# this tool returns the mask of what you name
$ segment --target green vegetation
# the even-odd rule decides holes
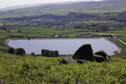
[[[22,55],[22,57],[25,53],[25,50],[22,48],[17,48],[15,51],[16,55]]]
[[[89,13],[99,13],[114,12],[122,12],[126,10],[126,1],[124,0],[109,0],[109,1],[93,2],[85,2],[70,4],[72,3],[66,4],[61,4],[63,5],[58,4],[54,4],[42,5],[28,8],[18,9],[10,11],[6,11],[0,12],[0,18],[16,17],[27,16],[32,16],[44,14],[68,14],[70,12],[82,12],[86,13],[84,12]]]
[[[114,61],[110,62],[105,62],[101,63],[93,62],[88,61],[88,64],[83,65],[79,64],[73,64],[63,65],[65,64],[59,65],[59,61],[63,60],[62,59],[62,57],[52,58],[54,57],[47,58],[49,57],[40,57],[42,56],[35,57],[27,55],[25,55],[25,57],[15,55],[0,53],[0,83],[3,84],[3,83],[8,84],[12,83],[17,84],[17,83],[24,84],[24,83],[26,84],[30,83],[31,84],[53,84],[51,83],[60,84],[73,84],[77,83],[96,84],[96,83],[103,84],[125,84],[126,82],[126,77],[125,79],[126,73],[126,60],[124,59],[115,58],[111,59]]]
[[[41,54],[42,56],[53,57],[58,57],[59,56],[59,52],[57,50],[53,51],[48,50],[44,49],[41,50]]]
[[[37,55],[33,52],[31,52],[31,56],[35,56]]]
[[[10,53],[14,54],[15,53],[15,49],[11,47],[8,49],[8,53]]]

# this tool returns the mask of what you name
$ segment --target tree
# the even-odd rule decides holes
[[[45,49],[42,49],[41,52],[41,56],[45,54]]]
[[[14,54],[15,50],[15,49],[11,47],[8,49],[8,53],[10,53]]]
[[[25,50],[22,48],[17,48],[16,51],[16,55],[22,55],[22,57],[25,53]]]
[[[21,30],[18,30],[18,33],[21,33]]]
[[[35,56],[37,55],[33,52],[32,51],[31,56]]]
[[[42,56],[53,57],[58,57],[59,56],[59,52],[56,50],[57,51],[52,51],[44,49],[41,50],[41,54]]]
[[[59,55],[59,53],[56,49],[55,53],[55,57],[58,57]]]

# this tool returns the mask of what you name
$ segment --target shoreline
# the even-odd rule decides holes
[[[121,53],[122,49],[122,47],[118,44],[111,40],[107,38],[104,38],[104,39],[109,41],[114,44],[119,48],[113,52],[115,54],[113,55],[111,56],[113,56],[120,53]],[[116,40],[117,40],[117,39],[116,38]]]
[[[8,45],[8,44],[11,39],[6,39],[5,42],[6,45]]]
[[[39,39],[103,39],[108,40],[104,37],[90,37],[86,38],[82,37],[78,38],[74,37],[66,38],[53,38],[49,37],[51,38],[30,38],[30,40]],[[10,39],[11,38],[5,40],[5,44],[8,45],[9,41],[12,40],[23,40],[27,39],[28,41],[28,38],[12,38]]]
[[[117,50],[113,51],[114,55],[109,55],[112,56],[113,56],[117,54],[121,53],[122,49],[123,48],[119,46],[121,45],[119,45],[110,39],[109,39],[105,37],[97,37],[91,38],[93,37],[89,38],[78,38],[72,37],[74,38],[30,38],[33,39],[102,39],[107,40],[112,43],[116,45],[118,48]],[[12,39],[7,39],[6,38],[5,43],[8,47],[8,44],[10,40],[15,40],[26,39],[28,38],[16,38]]]

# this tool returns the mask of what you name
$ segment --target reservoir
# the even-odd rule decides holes
[[[29,40],[27,39],[23,39],[9,40],[8,46],[9,45],[11,47],[16,48],[14,49],[19,48],[23,48],[26,52],[27,54],[31,54],[29,53],[34,52],[36,54],[41,54],[41,50],[43,49],[54,50],[58,50],[60,55],[74,54],[76,50],[84,44],[91,44],[93,50],[93,54],[94,53],[100,50],[104,50],[108,55],[114,55],[113,51],[114,53],[114,51],[119,49],[118,48],[116,45],[109,41],[101,38],[51,38],[53,39],[48,38],[50,39],[33,39]]]

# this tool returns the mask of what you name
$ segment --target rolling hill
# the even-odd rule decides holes
[[[62,15],[66,14],[65,15],[69,13],[70,12],[81,12],[94,13],[113,12],[121,12],[126,10],[126,0],[106,0],[97,2],[96,1],[90,2],[84,2],[74,3],[64,4],[66,3],[62,4],[56,4],[40,5],[38,6],[25,8],[12,10],[5,11],[1,11],[0,14],[0,18],[14,17],[27,16],[39,15],[48,14],[58,14]]]

